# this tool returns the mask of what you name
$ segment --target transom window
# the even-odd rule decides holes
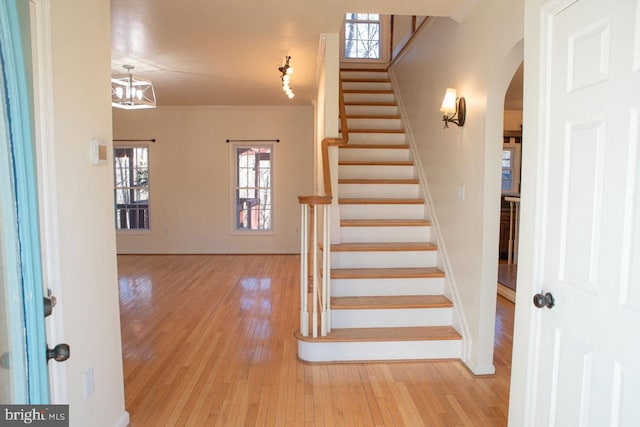
[[[344,54],[345,58],[358,59],[380,59],[381,56],[380,51],[380,14],[358,13],[347,13],[345,19],[345,45]]]
[[[273,211],[272,200],[273,148],[271,145],[261,146],[234,146],[235,160],[235,175],[236,179],[235,194],[235,229],[241,231],[272,231],[272,215]]]
[[[114,161],[115,221],[117,230],[149,229],[149,174],[148,147],[116,147],[114,151]]]

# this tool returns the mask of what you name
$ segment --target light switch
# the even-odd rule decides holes
[[[458,197],[459,201],[464,202],[465,197],[465,193],[466,189],[465,190],[465,185],[462,185],[458,187]]]
[[[91,147],[91,164],[96,165],[100,165],[107,164],[107,144],[97,139],[92,139],[90,143]]]

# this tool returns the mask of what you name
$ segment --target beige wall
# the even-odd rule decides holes
[[[106,426],[125,425],[128,419],[124,406],[124,395],[117,278],[115,234],[113,230],[113,201],[111,165],[93,166],[89,160],[89,141],[94,137],[110,143],[112,130],[109,94],[110,66],[110,2],[106,0],[83,2],[69,0],[35,1],[51,25],[50,30],[43,26],[37,40],[47,40],[52,61],[41,61],[49,53],[43,53],[38,66],[40,77],[45,76],[39,89],[45,93],[39,108],[44,113],[35,119],[46,128],[39,150],[46,156],[39,165],[39,185],[50,211],[43,211],[45,226],[43,244],[46,259],[57,261],[46,269],[49,285],[55,289],[58,304],[48,322],[57,323],[57,337],[70,344],[71,358],[62,364],[49,363],[50,371],[62,367],[64,374],[55,376],[53,387],[65,389],[56,394],[70,404],[70,426]],[[83,374],[92,367],[94,372],[94,392],[86,399],[83,394]],[[48,342],[52,346],[58,342]]]
[[[405,15],[394,15],[393,28],[392,42],[393,50],[393,58],[397,55],[408,42],[412,34],[412,23],[413,17]]]
[[[522,128],[522,124],[523,114],[522,110],[504,110],[504,131],[520,131]]]
[[[412,46],[392,70],[407,119],[406,125],[413,136],[423,175],[433,202],[435,221],[439,224],[444,261],[450,268],[448,280],[459,297],[462,319],[468,326],[464,360],[475,373],[493,373],[493,339],[497,274],[500,183],[500,155],[502,136],[504,95],[514,73],[522,60],[523,16],[523,1],[503,0],[486,0],[481,2],[459,23],[447,18],[434,19],[422,28]],[[444,131],[439,110],[446,87],[457,87],[459,96],[465,96],[467,104],[467,121],[463,129],[453,125]],[[463,185],[465,190],[464,201],[459,198],[459,190]]]
[[[113,109],[114,139],[140,139],[155,138],[157,142],[149,145],[151,230],[147,232],[119,232],[117,238],[118,253],[298,253],[300,244],[300,210],[297,195],[313,193],[313,109],[308,107],[161,107],[153,110],[126,111]],[[231,146],[225,139],[278,139],[280,143],[274,143],[274,233],[260,235],[232,234],[233,219],[232,214]]]

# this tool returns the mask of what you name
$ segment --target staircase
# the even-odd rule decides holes
[[[431,359],[460,358],[462,338],[452,326],[454,304],[443,294],[445,289],[444,274],[436,266],[438,249],[430,240],[430,222],[426,219],[425,204],[391,83],[385,71],[349,71],[343,70],[341,74],[349,134],[349,144],[339,149],[338,198],[340,214],[340,244],[331,245],[331,313],[331,330],[327,336],[314,338],[297,335],[299,342],[298,354],[301,360],[316,362]]]

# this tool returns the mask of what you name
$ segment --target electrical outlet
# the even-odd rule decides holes
[[[94,390],[94,374],[93,367],[84,372],[83,376],[84,392],[84,398],[86,399],[90,397]]]

